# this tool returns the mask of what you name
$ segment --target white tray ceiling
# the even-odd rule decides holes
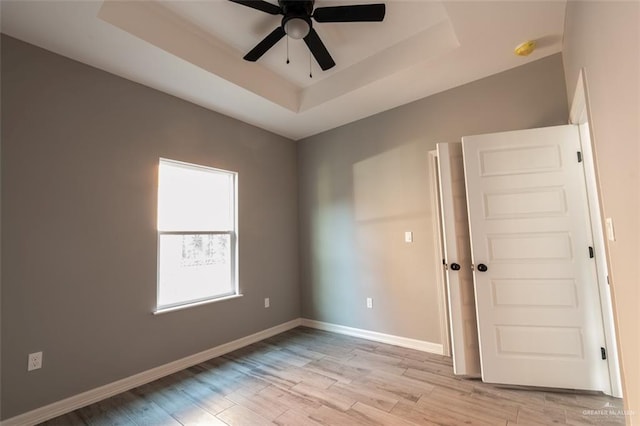
[[[290,64],[286,64],[286,37],[254,64],[241,58],[280,23],[280,18],[224,0],[200,1],[25,1],[5,0],[1,2],[2,32],[25,41],[293,139],[300,139],[528,62],[560,51],[564,20],[565,1],[448,1],[388,0],[385,20],[381,23],[315,23],[314,27],[338,65],[325,73],[312,61],[313,78],[309,78],[310,56],[303,41],[289,40]],[[539,39],[540,48],[527,58],[514,56],[513,47],[527,39]],[[370,3],[379,1],[317,0],[316,7]]]

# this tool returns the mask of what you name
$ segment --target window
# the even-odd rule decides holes
[[[238,294],[237,278],[236,173],[164,159],[160,159],[159,168],[158,212],[158,276],[157,311],[213,300]]]

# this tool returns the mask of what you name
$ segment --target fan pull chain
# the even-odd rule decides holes
[[[288,64],[290,63],[289,54],[289,38],[287,35],[286,40],[286,51],[287,53],[286,64]]]
[[[310,78],[313,78],[312,71],[312,56],[310,51],[309,56],[309,63],[310,75],[309,73]]]

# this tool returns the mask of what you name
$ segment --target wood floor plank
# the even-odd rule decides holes
[[[303,368],[292,368],[291,370],[294,375],[298,378],[300,382],[304,382],[310,385],[314,386],[318,388],[327,389],[338,381],[323,374]]]
[[[234,403],[261,415],[263,417],[269,420],[273,420],[289,410],[288,406],[261,393],[259,393],[249,396],[244,395],[241,393],[234,393],[227,395],[227,398]]]
[[[322,405],[335,408],[339,410],[344,411],[348,409],[358,401],[348,396],[335,392],[330,389],[319,389],[307,384],[303,382],[291,388],[291,391],[304,396],[310,399],[315,400]]]
[[[221,393],[217,389],[207,385],[199,381],[191,381],[188,386],[180,384],[176,386],[179,389],[194,401],[198,405],[210,413],[215,415],[234,405],[234,403],[229,400]]]
[[[523,406],[518,409],[517,424],[566,424],[566,415],[565,410],[559,408],[547,407],[542,407],[532,408]]]
[[[454,411],[449,410],[447,407],[438,405],[429,406],[405,401],[401,401],[392,409],[391,414],[401,418],[409,420],[422,425],[430,425],[435,424],[445,426],[469,425],[474,426],[493,426],[493,423],[474,418],[468,415],[460,414]]]
[[[107,399],[79,409],[77,413],[84,423],[90,426],[136,426],[133,420],[123,411],[113,404],[111,399]]]
[[[435,388],[431,384],[400,375],[390,373],[386,371],[373,371],[367,375],[354,380],[352,384],[358,386],[369,387],[383,394],[399,400],[403,399],[412,402],[417,402],[422,396],[430,393]]]
[[[307,359],[309,362],[324,358],[326,355],[303,347],[295,344],[287,345],[282,349],[282,353],[293,353],[299,357]]]
[[[476,392],[474,387],[474,391],[463,399],[468,401],[469,403],[474,404],[493,407],[496,412],[503,413],[503,417],[513,421],[517,418],[518,411],[523,405],[516,402],[505,399],[499,399],[493,398],[481,393]]]
[[[170,376],[134,389],[131,392],[139,397],[153,401],[165,411],[182,424],[200,424],[223,425],[214,415],[198,405],[197,401],[190,398],[171,382]]]
[[[154,402],[139,398],[130,392],[125,392],[110,398],[136,425],[172,426],[180,426],[180,423]]]
[[[361,402],[357,402],[345,413],[363,422],[368,425],[393,426],[416,426],[415,422],[399,418],[396,416],[392,415],[385,411],[372,407]]]
[[[321,406],[321,403],[316,400],[294,392],[289,389],[282,388],[276,385],[273,385],[259,392],[259,394],[264,397],[275,401],[288,407],[289,410],[294,410],[298,412],[311,412],[317,409]]]
[[[388,412],[398,403],[399,399],[393,397],[386,393],[378,391],[373,388],[361,386],[350,386],[342,384],[338,382],[331,386],[331,390],[338,393],[354,399],[359,402],[363,403],[375,408]]]
[[[500,407],[493,403],[486,403],[479,401],[474,401],[469,393],[443,388],[436,387],[432,393],[420,399],[417,404],[431,407],[434,405],[446,406],[449,410],[454,411],[460,414],[471,416],[483,421],[506,424],[506,420],[517,421],[517,409],[513,410],[507,410]]]
[[[487,384],[480,381],[474,381],[473,393],[477,395],[484,395],[488,398],[500,400],[510,401],[521,405],[541,407],[548,405],[545,401],[545,396],[544,392],[529,390],[525,391],[499,387]]]
[[[508,388],[453,376],[451,358],[303,327],[302,326],[184,370],[44,423],[49,426],[125,426],[232,425],[249,426],[273,424],[285,426],[434,425],[454,426],[463,425],[623,425],[622,401],[601,394]]]
[[[339,359],[328,356],[310,363],[305,368],[326,376],[343,383],[349,383],[354,379],[361,377],[370,373],[372,369],[354,366],[346,365]]]
[[[220,374],[218,370],[204,367],[202,371],[197,376],[199,380],[214,388],[220,393],[224,395],[236,392],[241,391],[248,395],[256,393],[270,385],[269,379],[262,377],[256,373],[259,369],[257,367],[244,374],[232,368],[227,374]]]
[[[300,380],[295,376],[291,374],[287,371],[284,372],[280,370],[272,368],[268,366],[263,366],[261,367],[257,367],[253,370],[251,374],[256,377],[268,383],[275,384],[279,385],[281,387],[290,388],[300,383]]]
[[[293,351],[280,350],[273,350],[266,353],[261,357],[261,361],[266,359],[274,362],[276,366],[287,367],[289,366],[302,367],[311,361],[309,358],[300,356]]]
[[[308,384],[325,389],[331,386],[336,380],[312,370],[291,365],[292,366],[275,368],[272,366],[265,366],[255,369],[252,374],[256,375],[266,381],[276,382],[282,386],[291,387],[304,381]]]
[[[367,387],[384,396],[388,398],[395,399],[399,401],[417,402],[423,394],[421,393],[403,389],[395,384],[373,379],[369,380],[363,378],[362,380],[355,381],[351,384],[355,389],[362,387]]]
[[[290,409],[273,421],[274,424],[281,426],[318,426],[322,424],[312,419],[311,419],[308,413],[302,412],[292,409]]]
[[[311,419],[323,425],[328,426],[370,426],[364,421],[349,415],[342,411],[332,407],[322,406],[309,415]]]
[[[272,425],[271,421],[244,407],[239,405],[235,405],[217,415],[218,419],[230,426],[253,426]]]
[[[343,363],[347,365],[370,369],[376,371],[385,371],[394,374],[400,375],[404,373],[406,369],[400,365],[401,359],[376,353],[363,351],[359,349],[355,349],[352,353],[353,357]]]
[[[331,344],[318,342],[315,342],[306,346],[305,347],[309,350],[336,358],[343,359],[350,358],[352,349],[340,346],[336,346]]]

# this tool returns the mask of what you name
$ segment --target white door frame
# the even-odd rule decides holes
[[[571,106],[569,120],[570,124],[578,125],[585,175],[589,213],[590,213],[598,282],[606,345],[612,396],[620,398],[623,396],[614,317],[610,289],[608,281],[609,259],[608,247],[605,241],[606,229],[603,219],[603,210],[599,195],[599,183],[596,160],[594,154],[592,135],[590,131],[591,115],[589,106],[587,84],[584,68],[579,74],[576,88]]]
[[[433,216],[434,239],[436,262],[436,280],[437,286],[440,325],[442,347],[444,356],[451,357],[451,351],[448,306],[447,302],[448,298],[443,266],[444,252],[442,230],[442,222],[440,206],[438,164],[437,151],[433,150],[429,152],[429,159],[431,182],[431,195]]]

